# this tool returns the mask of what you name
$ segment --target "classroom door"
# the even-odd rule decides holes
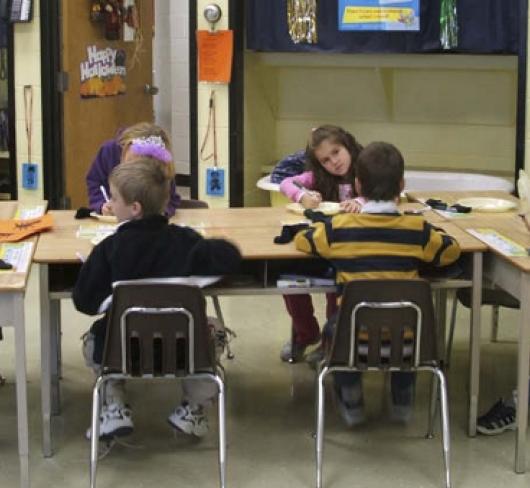
[[[133,41],[123,42],[123,28],[119,40],[106,40],[105,29],[112,30],[112,25],[91,20],[90,4],[95,2],[62,0],[61,32],[62,40],[61,67],[67,78],[67,88],[63,95],[63,149],[65,192],[73,208],[88,206],[85,175],[101,143],[113,137],[118,129],[137,122],[154,120],[152,78],[152,50],[154,11],[153,0],[129,0],[129,4],[136,4],[138,15],[138,33]]]

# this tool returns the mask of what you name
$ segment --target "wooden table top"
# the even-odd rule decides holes
[[[0,292],[20,291],[25,289],[29,275],[29,272],[31,264],[31,257],[27,272],[20,272],[8,270],[4,270],[0,271]],[[2,201],[0,204],[0,219],[10,219],[14,217],[18,208],[19,204],[17,201]],[[32,249],[32,255],[34,254],[36,247],[37,237],[32,237],[20,242],[30,242],[33,244]],[[47,205],[47,202],[36,202],[39,204]]]
[[[280,245],[273,243],[273,238],[281,232],[282,225],[299,223],[304,217],[277,207],[250,207],[245,208],[211,209],[180,209],[170,222],[193,227],[207,237],[222,237],[232,241],[239,247],[245,259],[294,259],[309,257],[304,253],[296,250],[293,243]],[[41,234],[33,260],[40,263],[79,263],[78,253],[87,257],[93,246],[89,240],[76,238],[76,233],[80,225],[98,225],[98,221],[94,219],[75,220],[75,211],[51,211],[54,221],[54,231]],[[448,226],[447,230],[454,234],[464,252],[484,251],[488,248],[482,243],[459,228],[446,223],[436,214],[432,214],[435,225]],[[422,204],[406,204],[405,208],[420,208]]]
[[[518,213],[519,205],[516,209],[505,212],[472,212],[461,218],[457,218],[449,220],[453,225],[465,231],[467,229],[486,228],[493,229],[509,239],[526,248],[530,248],[530,232],[527,228],[522,219]],[[453,192],[412,192],[408,193],[409,198],[418,201],[423,201],[428,198],[439,198],[447,203],[452,204],[461,198],[470,197],[486,197],[499,198],[512,201],[519,203],[518,199],[509,193],[500,191]],[[512,257],[503,255],[503,258],[514,265],[519,269],[526,272],[530,272],[530,257]],[[499,254],[498,252],[491,248],[491,252]]]

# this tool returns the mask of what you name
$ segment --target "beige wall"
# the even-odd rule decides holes
[[[304,147],[310,128],[325,123],[339,124],[349,130],[364,144],[376,140],[392,142],[403,151],[408,168],[453,170],[481,172],[512,176],[515,162],[515,133],[517,65],[516,56],[382,55],[344,55],[272,53],[247,52],[246,63],[258,76],[247,73],[245,91],[247,117],[245,121],[245,171],[255,175],[260,166]],[[259,113],[265,114],[267,139],[252,137],[263,125],[263,117],[251,116],[258,106],[266,108]],[[246,190],[250,194],[252,182],[248,180]]]
[[[41,78],[40,63],[41,59],[40,44],[40,1],[36,0],[33,6],[33,20],[28,23],[20,23],[14,24],[14,51],[15,111],[16,128],[18,199],[25,201],[38,200],[43,198],[42,159],[42,120],[41,97]],[[33,129],[31,155],[32,162],[37,163],[38,167],[38,188],[34,190],[26,190],[22,188],[22,178],[21,173],[22,163],[28,161],[28,144],[26,134],[24,118],[24,98],[23,89],[24,85],[33,85]]]
[[[225,169],[225,189],[224,196],[210,196],[205,193],[206,169],[213,166],[213,160],[205,161],[201,159],[199,153],[198,176],[198,198],[207,201],[211,207],[229,207],[229,163],[230,159],[229,148],[229,86],[225,84],[199,83],[198,90],[198,147],[200,148],[206,132],[209,112],[209,99],[211,91],[215,91],[218,162],[220,168]],[[204,7],[212,2],[208,0],[197,0],[197,26],[199,30],[207,30],[209,25],[204,18],[203,13]],[[228,29],[228,20],[229,16],[228,5],[228,0],[219,0],[215,2],[222,8],[222,16],[215,29]],[[211,136],[205,150],[205,156],[212,152],[212,141]]]

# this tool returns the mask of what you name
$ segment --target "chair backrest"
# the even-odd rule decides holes
[[[179,204],[179,208],[184,209],[197,209],[201,208],[205,209],[209,208],[209,206],[207,202],[201,200],[191,199],[181,199],[180,203]]]
[[[330,365],[345,365],[359,369],[376,368],[391,368],[410,369],[422,364],[435,362],[439,359],[437,351],[437,340],[433,303],[429,281],[419,280],[357,280],[347,283],[344,288],[334,337],[328,359]]]
[[[160,376],[184,376],[198,372],[212,371],[215,367],[214,350],[207,322],[205,298],[200,288],[186,285],[172,283],[170,279],[145,279],[118,282],[114,284],[112,304],[109,315],[102,364],[104,372],[117,372],[132,376],[143,376],[147,375]]]

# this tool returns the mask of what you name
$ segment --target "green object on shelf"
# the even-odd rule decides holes
[[[440,17],[440,41],[443,49],[453,49],[457,47],[458,43],[458,28],[457,17],[456,0],[441,0]]]

